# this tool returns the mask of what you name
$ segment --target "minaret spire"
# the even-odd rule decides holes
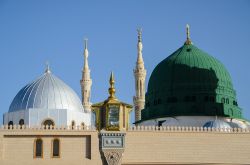
[[[190,27],[187,23],[186,28],[186,32],[187,38],[185,44],[187,45],[191,45],[192,43],[190,36]]]
[[[134,70],[135,84],[135,88],[136,94],[133,99],[134,103],[135,113],[135,120],[137,121],[141,120],[141,110],[144,109],[145,99],[145,84],[146,72],[142,55],[143,44],[142,43],[142,29],[140,28],[138,29],[137,30],[138,37],[137,50],[137,58],[136,65]]]
[[[90,76],[90,71],[88,63],[88,54],[89,56],[88,47],[88,38],[84,39],[84,66],[82,72],[82,79],[80,81],[81,88],[82,94],[82,102],[85,112],[91,112],[91,104],[90,100],[91,92],[92,80]]]
[[[88,69],[89,68],[88,63],[88,51],[87,44],[88,40],[86,37],[84,40],[84,70],[85,68]]]
[[[142,28],[138,28],[137,30],[138,36],[138,42],[137,47],[138,51],[137,58],[137,63],[144,63],[143,61],[142,54],[143,45],[142,44]],[[143,65],[144,68],[144,64]]]

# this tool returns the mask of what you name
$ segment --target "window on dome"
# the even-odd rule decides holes
[[[42,158],[43,156],[43,143],[42,139],[36,139],[34,142],[34,158]]]
[[[233,105],[237,106],[237,104],[238,106],[237,101],[233,101]]]
[[[47,127],[48,125],[49,128],[55,125],[53,121],[49,119],[47,120],[45,120],[42,125],[43,125]]]
[[[8,124],[8,129],[10,129],[11,125],[13,128],[13,121],[9,121]]]
[[[52,156],[53,158],[57,158],[60,157],[60,143],[59,139],[54,139],[52,143]]]
[[[84,130],[85,125],[84,121],[83,123],[82,121],[81,126]]]
[[[20,119],[19,121],[19,125],[22,126],[24,125],[24,119]]]
[[[72,129],[74,129],[75,125],[75,121],[72,121],[71,124]]]

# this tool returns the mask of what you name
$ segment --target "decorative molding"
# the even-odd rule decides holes
[[[129,132],[136,132],[140,131],[149,132],[196,132],[203,132],[207,133],[211,132],[224,133],[250,133],[250,128],[220,128],[200,127],[191,127],[171,126],[164,126],[160,127],[154,126],[132,126],[126,131]],[[96,127],[90,126],[83,126],[85,127],[80,126],[76,126],[72,127],[71,125],[67,126],[34,126],[30,127],[27,125],[9,125],[11,126],[6,125],[2,125],[1,127],[0,125],[0,131],[4,131],[5,130],[10,132],[11,131],[17,131],[15,130],[22,131],[30,130],[37,131],[43,130],[48,131],[76,131],[97,131]],[[110,137],[114,138],[121,137],[125,138],[125,132],[120,132],[116,131],[118,132],[100,132],[101,137]]]
[[[121,163],[122,156],[124,151],[124,149],[103,149],[102,151],[106,160],[107,164],[110,165],[120,165]]]
[[[53,126],[45,125],[47,126],[43,125],[33,126],[31,127],[27,125],[2,125],[0,128],[0,132],[1,130],[5,130],[12,131],[10,130],[17,131],[15,130],[21,131],[32,130],[36,131],[34,130],[43,130],[56,131],[60,130],[75,131],[96,131],[96,128],[93,126],[73,126],[72,128],[72,125],[66,126]]]
[[[125,148],[125,133],[117,132],[100,132],[100,150],[104,157],[106,161],[107,165],[120,165],[121,163],[122,156]]]
[[[219,128],[201,127],[190,127],[172,126],[163,126],[159,127],[155,126],[133,126],[128,129],[128,131],[147,131],[164,132],[212,132],[229,133],[250,133],[250,128],[242,129],[244,128]]]

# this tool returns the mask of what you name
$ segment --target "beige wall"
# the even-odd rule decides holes
[[[217,131],[185,130],[178,129],[176,130],[130,130],[126,132],[125,141],[125,149],[122,160],[122,164],[210,164],[250,164],[250,132],[244,132],[244,130]],[[73,165],[85,164],[89,165],[93,164],[97,165],[101,165],[102,163],[99,150],[99,145],[98,132],[90,130],[50,130],[18,129],[14,130],[0,129],[0,165],[13,165],[18,164],[27,165],[31,164],[40,165],[48,164]],[[33,151],[34,139],[37,137],[42,138],[44,143],[44,158],[33,159]],[[51,158],[51,142],[54,137],[59,138],[61,143],[61,158]]]

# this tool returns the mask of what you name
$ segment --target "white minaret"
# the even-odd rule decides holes
[[[85,112],[91,112],[91,103],[90,101],[91,93],[92,79],[90,77],[90,70],[88,64],[88,56],[87,41],[89,40],[85,39],[84,42],[85,47],[84,50],[84,68],[82,70],[82,79],[80,81],[81,88],[82,94],[82,102]]]
[[[137,121],[141,120],[141,110],[144,109],[145,101],[145,84],[146,72],[142,55],[142,51],[143,47],[142,42],[142,30],[140,29],[137,30],[138,34],[138,41],[137,48],[138,52],[137,55],[137,59],[136,66],[134,70],[135,84],[135,88],[136,94],[133,99],[134,103],[135,115],[135,121]]]

